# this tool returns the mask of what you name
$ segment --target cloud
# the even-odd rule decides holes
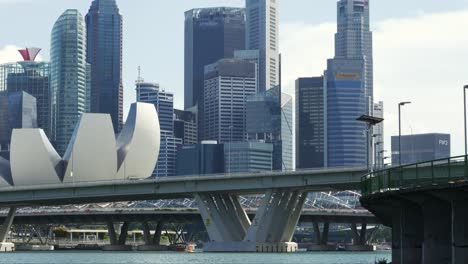
[[[376,99],[385,101],[385,117],[386,149],[390,151],[390,135],[398,135],[398,102],[410,100],[414,103],[404,107],[402,117],[403,134],[439,132],[452,134],[452,155],[463,154],[463,102],[462,85],[468,83],[468,35],[462,30],[468,27],[468,9],[463,11],[429,14],[420,13],[417,17],[384,20],[373,25],[374,37],[374,71]],[[333,57],[333,40],[336,27],[332,22],[318,25],[302,24],[286,24],[281,29],[281,48],[283,55],[283,83],[287,92],[294,94],[294,79],[305,76],[320,76],[326,66],[326,59]]]
[[[14,62],[22,60],[22,58],[18,51],[19,48],[13,45],[6,45],[8,46],[0,47],[0,64],[5,63]]]

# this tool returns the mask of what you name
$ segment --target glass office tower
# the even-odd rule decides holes
[[[92,65],[91,74],[91,112],[96,113],[105,113],[110,114],[116,134],[121,129],[123,120],[123,96],[122,73],[122,18],[115,0],[94,0],[86,16],[87,38],[87,62]]]
[[[54,25],[51,36],[51,49],[50,53],[51,65],[51,79],[52,111],[53,115],[52,130],[55,140],[56,149],[62,155],[64,154],[75,128],[77,122],[81,114],[89,111],[90,90],[89,83],[90,76],[89,75],[90,67],[86,60],[86,26],[82,15],[76,10],[68,9],[59,18]]]
[[[325,131],[324,114],[324,77],[311,77],[309,78],[300,78],[296,80],[296,139],[296,168],[300,169],[317,168],[325,167],[325,150],[324,135]]]
[[[50,64],[46,62],[22,61],[21,62],[4,64],[0,65],[0,91],[4,91],[10,93],[23,91],[35,97],[37,101],[37,123],[38,127],[43,129],[46,134],[50,139],[52,118],[51,110],[50,71]]]

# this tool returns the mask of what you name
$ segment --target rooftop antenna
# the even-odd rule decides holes
[[[140,89],[140,84],[144,81],[141,77],[141,68],[139,64],[138,69],[138,76],[136,82],[137,89],[136,87],[137,93],[137,102],[138,100],[138,96],[139,98],[138,94],[140,90],[139,87]]]

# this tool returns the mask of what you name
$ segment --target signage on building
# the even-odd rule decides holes
[[[360,77],[360,75],[356,73],[337,73],[336,76],[337,79],[359,79]]]

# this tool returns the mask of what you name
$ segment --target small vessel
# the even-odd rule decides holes
[[[174,244],[173,246],[176,252],[186,252],[191,253],[195,252],[196,245],[193,243],[176,243],[178,244]]]

